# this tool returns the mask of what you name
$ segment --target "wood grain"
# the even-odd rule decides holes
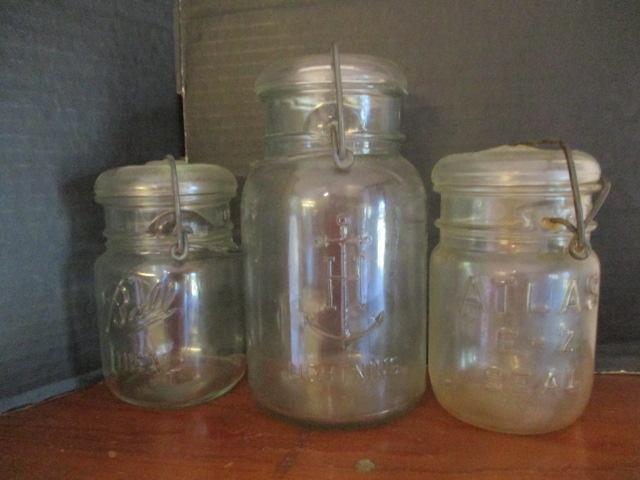
[[[541,436],[522,437],[486,432],[464,424],[449,416],[437,403],[430,390],[415,410],[386,425],[356,430],[321,430],[287,423],[259,409],[251,398],[247,384],[243,382],[229,394],[209,404],[181,411],[156,411],[142,410],[117,401],[101,384],[37,406],[0,416],[0,478],[59,479],[405,479],[640,479],[640,376],[598,375],[591,402],[582,419],[566,430]]]

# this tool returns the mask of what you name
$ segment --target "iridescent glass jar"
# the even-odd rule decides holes
[[[176,217],[170,164],[165,160],[150,162],[141,166],[127,166],[107,171],[100,175],[95,186],[96,198],[105,208],[107,250],[96,262],[95,270],[103,371],[107,385],[116,396],[128,402],[145,407],[176,408],[203,402],[226,392],[240,380],[245,369],[241,254],[232,240],[228,201],[235,195],[237,184],[232,174],[219,166],[176,162],[182,230],[186,236],[187,249],[177,257],[172,250],[176,243]]]
[[[341,62],[346,146],[355,156],[349,169],[337,168],[330,135],[336,124],[336,92],[330,57],[321,55],[293,59],[270,67],[259,76],[255,88],[268,109],[266,160],[255,165],[244,187],[242,203],[243,244],[246,251],[246,290],[249,380],[254,397],[267,409],[302,421],[332,425],[368,422],[382,419],[413,406],[424,392],[426,371],[426,205],[424,187],[414,167],[398,153],[403,136],[399,131],[401,99],[406,93],[406,79],[394,64],[370,56],[344,55]]]
[[[596,227],[591,217],[586,223],[584,245],[578,249],[573,227],[576,223],[575,207],[565,155],[562,150],[549,150],[523,146],[506,146],[479,152],[447,156],[438,162],[432,174],[435,191],[441,192],[440,242],[432,254],[430,268],[429,369],[433,389],[438,400],[453,415],[469,423],[488,429],[521,434],[549,432],[570,425],[583,411],[589,399],[592,387],[600,274],[599,260],[588,244],[590,232]],[[593,156],[575,150],[573,156],[583,211],[592,212],[592,196],[601,189],[599,165]]]

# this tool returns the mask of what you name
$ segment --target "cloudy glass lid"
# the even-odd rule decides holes
[[[171,170],[167,160],[146,162],[146,164],[120,167],[103,172],[98,178],[95,185],[95,193],[98,201],[112,197],[169,197],[173,196]],[[211,164],[189,164],[179,159],[176,163],[179,186],[181,196],[192,195],[218,195],[230,198],[236,195],[237,183],[232,173],[223,167]]]
[[[333,89],[334,78],[331,66],[331,55],[311,55],[286,60],[267,67],[258,77],[255,88],[258,96],[270,92],[294,88],[305,89]],[[404,75],[397,65],[387,60],[367,55],[340,54],[342,82],[344,90],[381,90],[385,93],[402,95],[407,93],[407,82]]]
[[[521,145],[516,146],[502,146],[482,151],[449,155],[441,159],[433,169],[432,180],[437,190],[448,187],[459,187],[463,188],[486,187],[570,186],[570,182],[565,155],[561,149],[545,149]],[[580,184],[587,184],[599,181],[601,174],[600,167],[596,159],[587,153],[577,150],[572,150],[578,180]]]

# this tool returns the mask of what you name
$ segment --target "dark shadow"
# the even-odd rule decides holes
[[[104,216],[101,207],[93,201],[93,186],[98,174],[71,179],[63,188],[66,215],[70,222],[70,234],[71,242],[68,249],[68,256],[64,282],[65,286],[64,301],[69,334],[68,356],[71,360],[74,375],[81,377],[100,368],[100,361],[96,312],[93,266],[97,258],[104,250],[104,241],[102,234],[104,227]]]
[[[402,131],[407,136],[401,151],[403,155],[415,166],[424,182],[427,194],[428,236],[428,242],[429,254],[438,242],[439,234],[433,222],[439,217],[440,203],[440,197],[433,190],[430,175],[435,164],[439,159],[441,152],[432,141],[437,138],[442,139],[445,126],[441,124],[436,110],[422,97],[412,95],[409,101],[405,102],[402,114]]]
[[[84,377],[91,382],[98,377],[92,374],[101,368],[95,295],[94,262],[105,251],[104,224],[104,209],[94,201],[94,184],[99,174],[106,170],[124,165],[139,164],[152,160],[158,160],[169,154],[179,157],[184,155],[183,145],[182,122],[179,107],[170,111],[153,110],[144,115],[136,115],[123,122],[111,132],[107,132],[103,141],[114,154],[107,158],[104,152],[97,153],[91,169],[92,173],[71,178],[60,188],[66,210],[59,214],[67,217],[70,227],[70,243],[67,247],[68,255],[66,262],[64,285],[64,303],[68,329],[68,357],[71,362],[74,374],[82,385]],[[82,156],[69,164],[80,164],[89,160]],[[176,97],[176,102],[181,105],[180,98]],[[85,173],[88,168],[81,168]]]

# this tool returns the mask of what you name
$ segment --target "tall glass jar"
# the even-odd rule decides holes
[[[235,195],[237,184],[231,172],[214,165],[177,163],[177,176],[180,195],[182,223],[188,245],[180,259],[171,251],[176,243],[176,220],[170,164],[165,160],[150,162],[142,166],[127,166],[107,171],[100,175],[95,186],[96,198],[105,208],[107,250],[97,261],[95,267],[98,313],[103,368],[106,384],[118,398],[144,407],[175,408],[200,403],[225,393],[241,379],[245,369],[241,256],[232,239],[229,215],[229,200]]]
[[[571,424],[583,411],[589,399],[592,386],[600,272],[599,260],[594,252],[580,259],[569,253],[575,235],[561,223],[575,224],[575,209],[565,155],[562,150],[549,150],[523,146],[506,146],[479,152],[447,156],[438,162],[432,174],[435,190],[441,193],[440,243],[432,253],[430,268],[429,369],[433,389],[438,400],[452,415],[477,426],[498,431],[522,434],[542,433],[559,429]],[[596,160],[586,153],[575,151],[573,155],[584,212],[592,209],[592,196],[600,190],[600,168]],[[586,231],[587,246],[590,233],[596,225],[591,222]]]
[[[403,137],[399,132],[401,97],[406,94],[406,80],[394,64],[368,56],[344,55],[341,62],[346,144],[356,158],[351,168],[345,171],[335,166],[330,130],[336,123],[336,92],[329,55],[297,58],[268,68],[259,76],[255,89],[268,108],[266,160],[255,165],[247,180],[242,197],[242,227],[246,258],[246,290],[249,380],[255,399],[268,409],[301,421],[331,425],[360,423],[379,420],[411,407],[421,396],[425,387],[426,366],[426,205],[424,187],[415,169],[398,152]]]

